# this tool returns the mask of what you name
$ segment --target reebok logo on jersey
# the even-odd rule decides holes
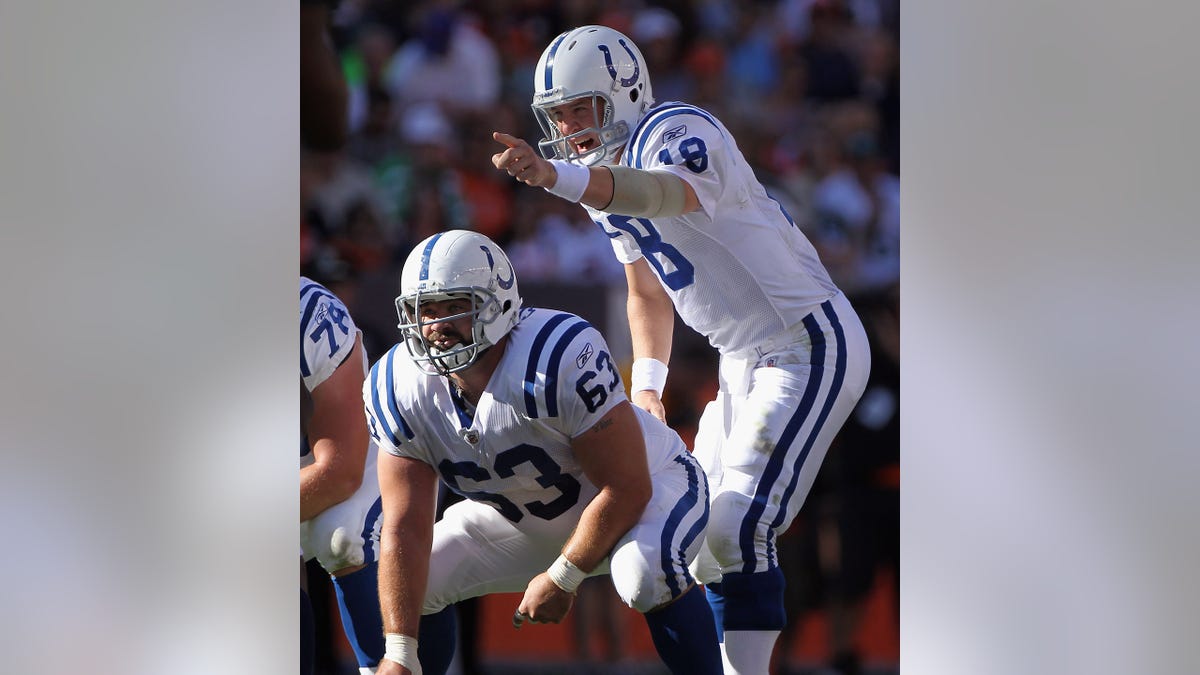
[[[687,132],[686,125],[680,125],[680,126],[667,130],[662,137],[662,142],[665,143],[684,136]]]
[[[576,364],[579,369],[583,369],[593,354],[594,350],[591,344],[587,343],[576,359]]]

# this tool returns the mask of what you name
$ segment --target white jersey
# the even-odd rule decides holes
[[[584,320],[570,313],[525,307],[518,324],[511,330],[505,351],[473,414],[446,377],[426,374],[412,362],[403,344],[396,345],[374,364],[364,385],[364,401],[371,433],[381,448],[392,454],[419,460],[433,467],[451,489],[471,499],[486,502],[515,524],[529,515],[551,521],[598,492],[584,474],[571,449],[571,440],[585,432],[626,397],[617,368],[600,333]],[[674,432],[648,414],[636,408],[644,432],[651,475],[668,467],[682,446]]]
[[[326,571],[333,572],[373,562],[379,533],[381,507],[376,470],[377,449],[374,443],[368,443],[361,485],[352,495],[300,524],[301,553],[305,560],[316,558]],[[353,351],[359,332],[343,302],[324,286],[302,276],[300,280],[300,366],[302,387],[311,392],[328,379]],[[306,437],[301,437],[300,467],[313,465],[316,460]],[[367,363],[365,353],[359,366],[365,372]]]
[[[303,383],[310,392],[327,379],[353,350],[358,331],[347,309],[340,299],[320,284],[301,276],[300,281],[300,372]]]
[[[677,217],[649,219],[609,214],[585,206],[592,218],[610,236],[617,259],[629,264],[644,256],[659,278],[684,322],[706,337],[722,354],[744,353],[796,325],[839,291],[819,260],[815,249],[778,203],[767,195],[727,129],[711,114],[690,104],[666,103],[651,110],[632,133],[620,163],[638,169],[663,169],[690,183],[700,201],[700,210]]]

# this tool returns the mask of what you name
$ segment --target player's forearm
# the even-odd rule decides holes
[[[381,451],[379,458],[378,471],[383,511],[383,523],[380,540],[379,579],[380,605],[386,634],[407,635],[416,639],[426,589],[432,545],[436,497],[436,476],[428,465]]]
[[[381,535],[378,580],[380,606],[385,633],[396,633],[417,637],[428,575],[430,541],[421,537],[403,537],[397,529],[389,532],[386,528]]]
[[[363,379],[361,363],[362,355],[361,346],[357,341],[349,355],[326,380],[317,386],[311,393],[313,408],[311,419],[302,430],[311,449],[314,463],[301,469],[301,520],[306,520],[351,497],[361,486],[370,444],[370,440],[363,411],[361,395]]]
[[[523,140],[502,132],[493,132],[493,138],[508,148],[492,156],[493,165],[521,182],[546,189],[552,194],[572,202],[579,202],[608,213],[651,218],[675,217],[698,209],[700,205],[694,189],[683,180],[668,171],[655,169],[645,170],[616,165],[599,167],[590,167],[564,160],[544,160]]]
[[[580,202],[588,206],[608,213],[650,218],[676,217],[696,209],[699,203],[684,181],[667,171],[638,169],[619,165],[588,167],[560,160],[548,162],[555,169],[547,188],[551,193],[568,200]]]
[[[584,511],[573,534],[564,547],[561,553],[577,567],[586,572],[591,572],[609,555],[617,543],[639,520],[650,497],[650,490],[640,486],[602,489]]]
[[[654,358],[665,364],[669,364],[671,352],[674,323],[674,308],[668,296],[664,293],[661,298],[649,298],[645,296],[630,294],[627,303],[627,315],[630,327],[634,358]]]
[[[582,197],[579,201],[583,204],[601,210],[612,201],[614,185],[611,172],[603,167],[588,167],[588,183]]]

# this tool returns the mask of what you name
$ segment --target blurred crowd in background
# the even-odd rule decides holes
[[[394,304],[400,269],[413,244],[441,230],[464,228],[479,231],[503,245],[515,268],[527,303],[575,311],[613,338],[628,332],[623,317],[624,273],[606,237],[581,207],[518,183],[492,166],[490,156],[501,149],[491,132],[509,131],[535,145],[542,135],[532,112],[533,71],[542,50],[557,33],[582,24],[603,24],[622,31],[637,43],[648,63],[655,100],[689,102],[713,112],[728,127],[762,182],[812,240],[829,272],[857,307],[872,341],[873,371],[867,391],[830,452],[801,516],[781,541],[792,616],[821,611],[827,622],[828,654],[821,668],[846,675],[896,664],[874,663],[864,654],[861,621],[865,600],[885,586],[893,597],[891,630],[898,634],[899,475],[899,0],[680,0],[654,3],[625,0],[493,0],[484,2],[344,0],[336,4],[331,35],[349,88],[348,142],[335,153],[301,148],[300,273],[326,285],[344,300],[361,329],[372,362],[398,340]],[[679,322],[665,398],[670,423],[690,443],[702,406],[716,389],[716,352],[700,337]],[[799,621],[780,639],[778,673],[797,672],[787,658]],[[486,672],[487,655],[465,654],[464,672]],[[583,602],[574,614],[592,615]]]

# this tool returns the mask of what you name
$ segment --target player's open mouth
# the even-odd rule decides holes
[[[459,337],[452,335],[445,335],[435,332],[430,336],[429,340],[432,345],[440,351],[445,351],[462,341]]]
[[[595,140],[590,138],[579,141],[575,143],[577,151],[581,153],[586,152],[594,148],[596,144]]]

